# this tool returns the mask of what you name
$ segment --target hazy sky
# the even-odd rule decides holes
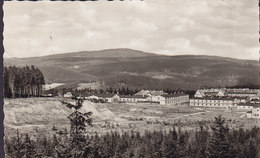
[[[88,50],[97,50],[113,48],[130,48],[150,52],[162,54],[173,55],[190,54],[215,55],[246,59],[259,59],[258,29],[259,23],[257,0],[145,0],[121,1],[117,0],[110,2],[103,0],[94,2],[89,1],[85,2],[19,2],[15,1],[9,2],[4,2],[4,35],[5,57],[24,57],[39,56]]]

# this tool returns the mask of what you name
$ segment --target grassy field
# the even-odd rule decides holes
[[[86,132],[89,134],[105,134],[106,132],[115,131],[121,132],[126,131],[138,131],[142,133],[147,130],[166,130],[175,125],[181,126],[183,129],[190,130],[198,129],[200,125],[210,125],[213,121],[215,116],[222,114],[228,121],[231,128],[250,128],[253,126],[260,126],[259,120],[249,119],[246,118],[245,112],[233,111],[233,112],[222,109],[204,109],[184,107],[177,107],[157,105],[123,104],[98,103],[98,104],[85,101],[81,110],[82,112],[93,111],[93,121],[94,127],[89,127]],[[15,134],[16,129],[18,129],[23,133],[30,133],[30,135],[36,135],[43,134],[52,135],[61,131],[69,131],[70,126],[68,118],[67,118],[72,111],[59,102],[65,98],[31,98],[27,99],[5,99],[5,104],[4,108],[5,116],[5,135],[10,136]]]

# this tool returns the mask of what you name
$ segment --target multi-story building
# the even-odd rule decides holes
[[[194,98],[190,99],[190,106],[201,107],[208,107],[225,108],[234,108],[235,106],[234,102],[234,98],[228,98],[212,97],[208,97],[206,98]]]
[[[260,90],[258,89],[250,89],[246,88],[242,89],[230,89],[223,88],[219,89],[201,89],[197,90],[197,91],[194,96],[197,98],[212,97],[231,97],[235,98],[244,97],[248,97],[252,99],[256,99],[260,97]]]
[[[182,93],[175,93],[177,94],[172,94],[162,95],[163,98],[162,99],[164,104],[167,105],[178,105],[176,106],[188,105],[189,103],[189,95]]]
[[[226,89],[227,93],[227,96],[234,97],[246,97],[255,98],[259,98],[260,95],[259,90],[251,89]]]

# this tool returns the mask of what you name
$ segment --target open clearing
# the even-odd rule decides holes
[[[84,105],[80,111],[84,112],[93,111],[93,121],[94,127],[89,127],[86,132],[89,134],[103,134],[107,132],[114,131],[122,132],[125,131],[138,131],[142,133],[146,130],[169,130],[173,125],[178,125],[187,130],[191,130],[198,129],[200,125],[209,124],[214,121],[214,117],[221,114],[228,120],[230,127],[235,128],[250,128],[253,126],[260,126],[259,120],[249,119],[246,118],[245,112],[237,111],[230,111],[223,109],[204,109],[184,107],[177,107],[157,105],[152,105],[146,104],[142,105],[138,104],[121,104],[99,103],[93,103],[85,100]],[[66,100],[63,98],[31,98],[27,99],[5,99],[4,111],[5,113],[5,118],[4,122],[5,126],[5,136],[11,136],[15,134],[16,129],[20,129],[21,133],[28,133],[32,135],[44,134],[51,135],[61,131],[69,131],[70,124],[68,118],[67,118],[72,111],[60,103],[61,100]]]

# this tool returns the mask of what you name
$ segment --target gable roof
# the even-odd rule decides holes
[[[148,94],[156,96],[156,95],[160,95],[169,94],[161,90],[160,91],[156,90],[142,90],[137,93],[133,95],[150,95]]]

